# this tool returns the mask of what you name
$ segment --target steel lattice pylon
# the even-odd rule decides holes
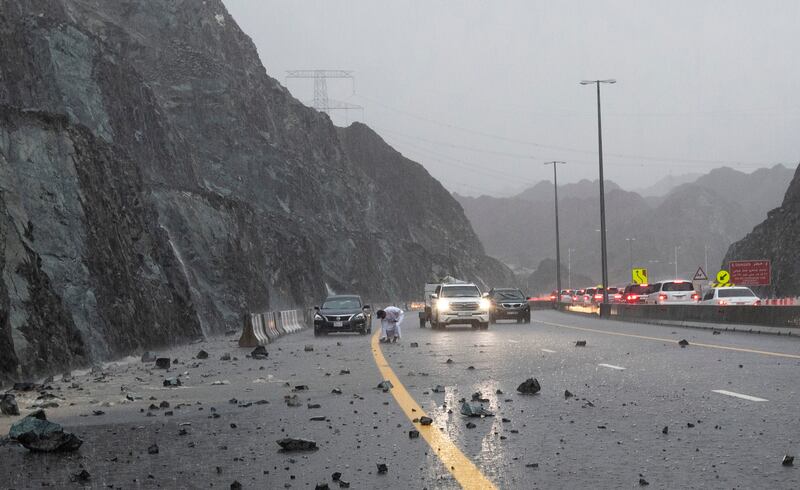
[[[350,79],[354,89],[354,76],[352,71],[344,70],[292,70],[287,72],[286,79],[291,78],[314,79],[314,90],[313,107],[318,111],[328,113],[333,110],[350,110],[363,109],[362,106],[341,101],[329,99],[327,91],[327,79]]]

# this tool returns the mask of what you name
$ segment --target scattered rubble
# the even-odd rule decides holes
[[[426,426],[431,425],[433,421],[430,417],[424,416],[419,419],[419,423],[424,426]]]
[[[155,455],[155,454],[159,454],[159,446],[156,444],[152,444],[154,445],[149,446],[147,450],[148,454]]]
[[[410,430],[408,434],[410,439],[414,439],[419,438],[420,434],[418,430],[413,429],[411,430]]]
[[[306,344],[304,347],[304,351],[306,352],[310,352],[314,351],[314,346],[310,344]]]
[[[473,422],[469,422],[466,424],[466,428],[469,429],[473,429],[477,427]]]
[[[384,463],[377,463],[377,468],[378,474],[385,474],[388,472],[388,468],[386,464]]]
[[[232,358],[230,353],[224,353],[220,358],[221,361],[230,361]]]
[[[443,393],[446,391],[444,386],[440,385],[437,385],[431,390],[435,393]]]
[[[64,452],[75,451],[82,445],[83,441],[72,433],[65,433],[61,425],[47,420],[44,410],[37,410],[14,424],[9,431],[9,438],[16,440],[29,450],[35,452]]]
[[[316,443],[316,442],[310,440],[290,438],[285,438],[277,441],[278,445],[280,445],[283,451],[313,451],[318,449]]]
[[[388,380],[384,380],[377,385],[376,389],[381,389],[384,393],[389,391],[392,387],[393,389],[393,384]]]
[[[169,369],[171,365],[171,360],[168,358],[158,358],[155,360],[155,364],[156,368],[163,369]]]
[[[163,384],[164,387],[177,387],[182,386],[182,384],[179,378],[175,377],[172,377],[164,379]]]
[[[84,483],[90,481],[91,477],[90,473],[84,469],[79,472],[71,475],[70,476],[70,481],[74,483]]]
[[[533,378],[529,378],[517,387],[517,391],[522,394],[530,394],[530,395],[538,393],[541,389],[540,384],[537,379]]]
[[[419,346],[420,345],[416,342],[411,342],[410,345],[411,348],[418,348]]]
[[[791,456],[787,454],[786,456],[785,454],[782,460],[782,465],[785,466],[793,466],[794,456]]]
[[[639,481],[639,485],[642,486],[648,486],[649,484],[649,483],[646,479],[642,478],[640,478]]]
[[[575,342],[576,347],[585,347],[587,343],[586,340],[579,340]]]
[[[200,350],[195,357],[198,359],[206,359],[209,357],[209,353],[208,352],[204,350]]]
[[[662,430],[662,434],[663,434],[667,435],[669,431],[669,427],[668,426],[664,426]]]
[[[574,394],[569,391],[570,390],[565,390],[564,394],[564,398],[567,399],[574,397]]]
[[[685,339],[683,339],[678,342],[678,344],[683,348],[684,348],[689,345],[689,342]]]

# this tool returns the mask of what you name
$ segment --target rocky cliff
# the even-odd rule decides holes
[[[503,284],[514,280],[506,267],[487,257],[458,204],[422,167],[400,156],[364,125],[335,129],[328,117],[300,104],[265,71],[249,38],[240,30],[219,0],[194,1],[152,0],[4,0],[0,13],[0,103],[5,107],[0,122],[0,236],[3,240],[0,325],[0,379],[57,369],[238,326],[243,312],[310,304],[330,290],[354,292],[376,299],[403,299],[421,294],[421,285],[432,275],[450,273],[488,284]]]
[[[723,263],[733,260],[770,259],[772,267],[772,286],[763,289],[762,293],[779,297],[800,296],[800,261],[797,256],[800,252],[800,204],[800,166],[798,166],[781,205],[768,213],[766,220],[759,224],[743,239],[732,244],[728,250]]]

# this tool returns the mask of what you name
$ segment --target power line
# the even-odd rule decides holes
[[[563,151],[591,155],[597,155],[596,151],[578,149],[554,145],[548,145],[520,139],[503,136],[460,126],[432,119],[404,110],[394,108],[364,95],[355,95],[390,111],[433,124],[444,127],[468,133],[511,143],[532,146],[544,149]],[[761,168],[769,163],[742,162],[719,160],[694,159],[662,157],[619,153],[607,153],[603,156],[611,156],[616,158],[631,159],[645,161],[692,164],[683,166],[706,165],[724,165],[745,168]],[[491,151],[494,153],[517,157],[530,157],[532,156],[503,152]],[[449,143],[438,142],[442,145],[460,147]],[[480,149],[475,151],[489,152],[491,150]],[[459,147],[464,150],[471,148]],[[580,162],[573,159],[569,161]]]

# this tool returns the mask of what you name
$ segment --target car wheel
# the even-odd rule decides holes
[[[479,329],[486,330],[490,329],[489,328],[489,324],[488,322],[486,323],[479,324]]]

